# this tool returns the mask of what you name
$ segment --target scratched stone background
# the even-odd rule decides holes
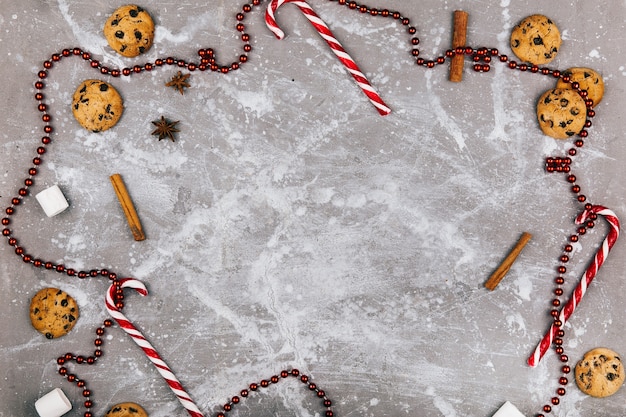
[[[17,240],[34,256],[79,269],[103,268],[144,281],[151,293],[145,298],[127,291],[124,311],[160,352],[206,415],[214,415],[226,401],[250,383],[294,367],[311,376],[333,401],[336,416],[489,417],[508,399],[527,416],[535,415],[557,390],[560,364],[551,350],[536,369],[526,366],[526,359],[547,328],[557,259],[580,209],[563,176],[544,172],[545,157],[565,154],[573,143],[543,136],[535,119],[535,100],[555,83],[551,77],[513,71],[496,61],[489,73],[474,73],[468,58],[462,83],[449,83],[447,65],[428,70],[414,65],[405,28],[397,21],[364,15],[328,1],[310,0],[394,112],[379,116],[329,49],[293,5],[284,5],[276,16],[288,37],[278,42],[265,26],[261,7],[244,18],[253,49],[241,70],[226,75],[195,71],[184,96],[163,86],[178,70],[171,66],[126,78],[111,79],[90,68],[80,59],[65,59],[51,70],[45,91],[56,130],[32,192],[58,184],[71,204],[69,210],[48,219],[32,196],[17,208],[11,227]],[[169,56],[196,61],[198,48],[214,48],[221,63],[229,63],[241,53],[234,17],[243,5],[232,1],[144,1],[157,26],[154,48],[140,58],[122,58],[108,47],[101,31],[106,18],[122,1],[0,0],[0,153],[0,202],[4,211],[23,183],[43,131],[32,88],[44,60],[64,48],[81,47],[112,68],[130,66]],[[602,73],[607,89],[585,145],[571,166],[590,202],[607,206],[623,217],[626,213],[624,121],[626,71],[624,36],[626,1],[579,2],[393,0],[368,2],[369,6],[399,11],[417,27],[422,57],[434,58],[450,47],[453,10],[469,11],[468,44],[496,48],[511,56],[508,40],[512,26],[529,14],[542,13],[554,19],[563,34],[563,46],[551,68],[590,67]],[[34,401],[53,388],[62,387],[74,405],[72,416],[84,415],[80,391],[57,374],[56,358],[66,352],[91,355],[95,328],[108,316],[103,303],[108,283],[101,279],[80,280],[24,264],[4,240],[0,248],[0,365],[0,416],[35,416]],[[95,366],[72,368],[92,389],[95,415],[103,415],[114,404],[130,400],[142,404],[152,417],[187,415],[137,346],[116,325],[106,333],[103,358]],[[620,241],[568,325],[564,345],[572,366],[589,349],[603,345],[626,355],[626,312],[623,307],[626,245]],[[106,79],[118,89],[126,105],[117,127],[97,135],[79,127],[69,107],[74,89],[87,78]],[[48,341],[29,325],[29,298],[46,286],[60,287],[76,298],[82,313],[70,335]],[[266,389],[234,408],[234,416],[322,416],[325,408],[302,385],[292,380]],[[567,417],[624,415],[626,389],[604,400],[584,396],[570,380],[568,392],[552,415]],[[147,234],[146,241],[134,242],[108,178],[114,173],[122,174]],[[601,220],[577,246],[567,274],[566,295],[580,277],[608,229]],[[489,293],[482,285],[524,230],[534,237],[497,290]],[[176,142],[156,140],[150,122],[162,116],[181,122]]]

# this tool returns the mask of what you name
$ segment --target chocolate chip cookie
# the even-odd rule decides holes
[[[625,373],[623,365],[619,355],[615,352],[607,348],[595,348],[585,354],[575,367],[575,377],[578,387],[585,393],[594,397],[607,397],[617,392],[624,382],[625,377]]]
[[[68,333],[74,326],[79,316],[79,310],[77,304],[74,299],[65,292],[57,288],[45,288],[41,290],[32,298],[30,306],[30,316],[31,322],[35,329],[46,336],[46,338],[51,339],[60,337]]]
[[[142,407],[135,403],[131,402],[125,402],[113,406],[105,415],[105,417],[148,417],[148,415]]]
[[[565,139],[577,134],[582,130],[585,124],[587,114],[585,100],[575,90],[569,89],[560,89],[556,88],[551,90],[546,91],[540,98],[537,105],[537,117],[541,130],[547,135],[557,139]]]
[[[535,14],[524,19],[513,28],[510,39],[510,45],[514,53],[519,59],[532,64],[540,65],[548,63],[556,57],[562,42],[560,33],[558,28],[552,20],[543,15]]]
[[[107,20],[104,27],[104,35],[111,47],[117,52],[126,57],[135,57],[147,51],[153,43],[155,26],[151,16],[142,8],[136,5],[126,5],[117,9]]]
[[[91,79],[83,82],[76,90],[73,96],[72,106],[73,114],[81,126],[88,130],[95,132],[100,132],[111,128],[118,122],[123,112],[123,101],[120,95],[114,87],[107,83],[96,79]]]
[[[589,99],[593,100],[594,106],[598,104],[602,99],[604,92],[604,83],[602,77],[595,71],[589,68],[579,67],[576,67],[565,70],[562,74],[569,76],[571,81],[579,83],[579,89],[587,91]],[[559,88],[571,88],[571,83],[558,79],[556,87]]]

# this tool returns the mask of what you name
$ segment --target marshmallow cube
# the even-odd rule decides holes
[[[513,404],[508,401],[507,400],[502,406],[493,416],[494,417],[525,417]]]
[[[35,196],[41,206],[48,217],[52,217],[62,212],[69,207],[69,203],[68,203],[59,187],[56,184],[42,191]]]
[[[40,417],[60,417],[72,409],[72,405],[64,393],[59,387],[54,389],[36,401],[35,406],[36,410]]]

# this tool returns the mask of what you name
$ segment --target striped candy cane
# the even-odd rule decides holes
[[[180,402],[192,417],[203,417],[203,415],[166,363],[163,361],[158,353],[142,334],[120,311],[116,306],[114,300],[115,292],[118,287],[113,283],[109,288],[106,295],[106,308],[111,315],[125,332],[129,334],[135,343],[140,346],[146,355],[154,365],[158,371],[165,380]],[[141,281],[131,278],[125,278],[118,281],[119,288],[134,288],[140,295],[145,296],[148,294],[147,289]]]
[[[590,210],[586,210],[577,217],[576,224],[582,224],[586,222],[592,214],[597,214],[602,215],[609,224],[610,229],[601,247],[595,255],[593,263],[587,269],[584,276],[576,287],[572,295],[560,312],[558,319],[564,325],[581,301],[586,292],[588,287],[595,277],[615,243],[619,236],[620,230],[620,224],[619,220],[613,211],[601,206],[593,206]],[[538,345],[533,353],[528,359],[527,363],[532,367],[536,366],[552,344],[560,328],[553,323]]]
[[[360,70],[355,62],[334,36],[327,25],[319,17],[309,4],[301,0],[272,0],[267,9],[265,18],[267,26],[275,35],[279,39],[283,39],[286,35],[279,27],[274,16],[277,9],[284,3],[293,3],[299,7],[301,11],[329,46],[334,53],[352,75],[356,82],[378,111],[383,116],[388,114],[392,111],[384,102],[377,92],[373,88],[365,76]]]

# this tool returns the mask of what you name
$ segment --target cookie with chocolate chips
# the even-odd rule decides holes
[[[573,67],[575,68],[570,68],[563,72],[562,76],[569,76],[571,82],[578,82],[581,90],[586,90],[588,95],[587,97],[593,101],[594,106],[598,104],[602,99],[604,92],[604,83],[602,77],[595,71],[589,68],[581,67]],[[572,88],[570,82],[566,82],[561,78],[558,79],[556,87],[559,88]]]
[[[585,354],[581,360],[577,363],[575,370],[575,377],[578,387],[585,393],[594,397],[606,397],[612,395],[617,392],[624,382],[625,377],[625,373],[623,365],[619,355],[615,352],[607,348],[595,348]]]
[[[88,130],[95,132],[104,131],[114,126],[120,118],[123,112],[123,102],[121,97],[117,90],[108,83],[95,79],[91,79],[83,82],[76,90],[73,96],[72,106],[73,114],[81,126]]]
[[[155,25],[150,15],[142,8],[136,5],[126,5],[117,9],[107,20],[104,27],[104,35],[111,47],[117,52],[126,57],[135,57],[147,51],[151,46],[153,42]]]
[[[125,402],[113,406],[105,415],[105,417],[148,417],[148,415],[142,407],[135,403],[131,402]]]
[[[510,39],[510,45],[515,55],[523,61],[536,65],[540,65],[548,63],[556,57],[562,42],[560,33],[558,28],[552,20],[543,15],[535,14],[524,19],[513,28]]]
[[[79,310],[77,304],[74,299],[65,292],[57,288],[45,288],[41,290],[32,298],[30,306],[30,317],[33,327],[47,338],[52,339],[60,337],[68,333],[74,326],[79,316]]]
[[[570,89],[560,89],[556,88],[551,90],[546,91],[540,98],[537,105],[537,116],[540,127],[544,134],[557,139],[565,139],[577,134],[582,130],[585,124],[587,114],[585,100],[579,95],[577,91]]]

